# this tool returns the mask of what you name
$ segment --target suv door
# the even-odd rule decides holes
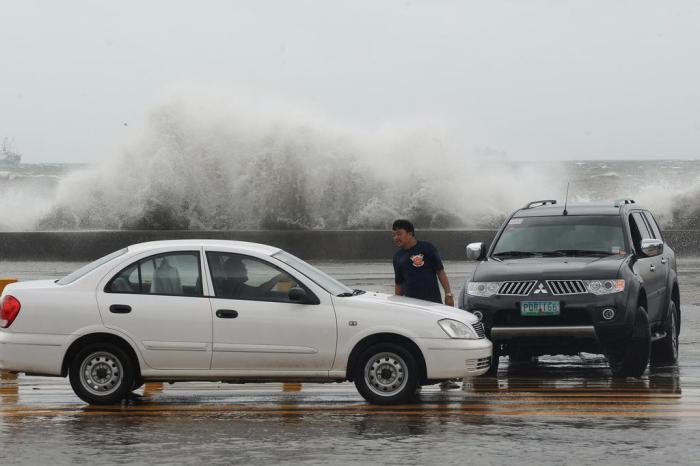
[[[316,304],[302,304],[290,301],[288,291],[294,287],[306,288],[307,293],[313,293],[310,287],[268,260],[236,253],[206,250],[206,258],[214,295],[210,300],[214,316],[212,369],[252,371],[328,371],[332,366],[335,356],[337,334],[335,313],[329,294],[323,295],[316,290],[320,302]]]
[[[662,263],[663,255],[652,257],[646,257],[641,255],[641,240],[654,238],[645,220],[641,211],[633,211],[629,216],[630,230],[637,259],[633,267],[635,272],[642,277],[647,296],[647,309],[650,321],[658,321],[661,317],[661,304],[665,287],[665,264]]]
[[[666,243],[656,221],[651,213],[644,210],[643,215],[649,226],[654,238],[664,241],[664,247],[663,252],[659,257],[659,264],[656,271],[663,279],[662,289],[659,296],[660,300],[660,308],[658,318],[663,319],[665,315],[665,308],[668,301],[668,293],[671,292],[667,288],[670,263],[669,262],[672,252]]]
[[[201,251],[181,250],[152,255],[138,259],[105,279],[97,293],[98,306],[105,326],[126,334],[134,341],[148,366],[155,369],[209,369],[211,360],[212,317],[209,302],[202,292]]]

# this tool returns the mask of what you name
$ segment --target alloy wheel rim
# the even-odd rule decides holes
[[[382,352],[377,354],[370,358],[365,367],[364,372],[365,381],[370,390],[379,396],[390,397],[403,390],[407,383],[408,372],[407,365],[403,358],[394,353],[386,352]]]
[[[102,351],[91,354],[83,360],[80,369],[80,380],[83,387],[92,394],[98,396],[107,396],[118,390],[124,377],[124,373],[121,361],[115,356],[109,352]]]
[[[676,324],[675,313],[671,313],[671,337],[673,352],[674,360],[677,360],[678,354],[678,344],[679,344],[677,328]]]

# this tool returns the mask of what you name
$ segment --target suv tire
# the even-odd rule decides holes
[[[134,366],[133,362],[126,352],[116,345],[108,343],[97,343],[88,345],[80,350],[72,360],[69,370],[70,383],[76,395],[86,402],[92,404],[115,404],[128,397],[134,385]]]
[[[358,391],[368,402],[376,404],[396,404],[405,403],[415,398],[419,385],[418,371],[415,357],[401,345],[390,343],[382,343],[371,346],[362,352],[355,367],[354,382]]]
[[[671,301],[668,311],[666,320],[664,324],[665,337],[653,343],[651,350],[651,365],[656,367],[676,365],[678,358],[678,347],[679,343],[678,338],[678,314],[675,302]]]
[[[609,362],[610,369],[615,377],[631,377],[640,378],[646,369],[649,362],[651,343],[651,336],[648,316],[646,310],[643,306],[639,306],[635,317],[634,324],[630,337],[622,344],[611,344],[606,351]]]

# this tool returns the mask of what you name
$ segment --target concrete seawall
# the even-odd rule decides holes
[[[0,233],[0,260],[75,261],[89,261],[134,243],[168,239],[201,238],[236,240],[258,242],[277,246],[303,258],[317,260],[388,260],[395,251],[389,231],[375,230],[346,231],[87,231],[65,232],[14,232]],[[444,259],[456,260],[465,259],[465,245],[470,242],[482,241],[489,243],[495,234],[494,230],[427,230],[418,232],[419,238],[432,242],[437,245]],[[681,256],[700,256],[700,230],[670,230],[665,232],[666,241]]]

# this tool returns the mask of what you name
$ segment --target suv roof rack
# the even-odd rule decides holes
[[[523,209],[528,209],[536,207],[539,207],[547,205],[553,205],[557,203],[557,201],[555,200],[536,200],[538,201],[534,201],[530,202],[523,207]]]
[[[614,202],[614,206],[616,207],[620,207],[621,205],[634,204],[635,204],[635,201],[633,199],[629,198],[622,198],[624,199],[619,199]]]

